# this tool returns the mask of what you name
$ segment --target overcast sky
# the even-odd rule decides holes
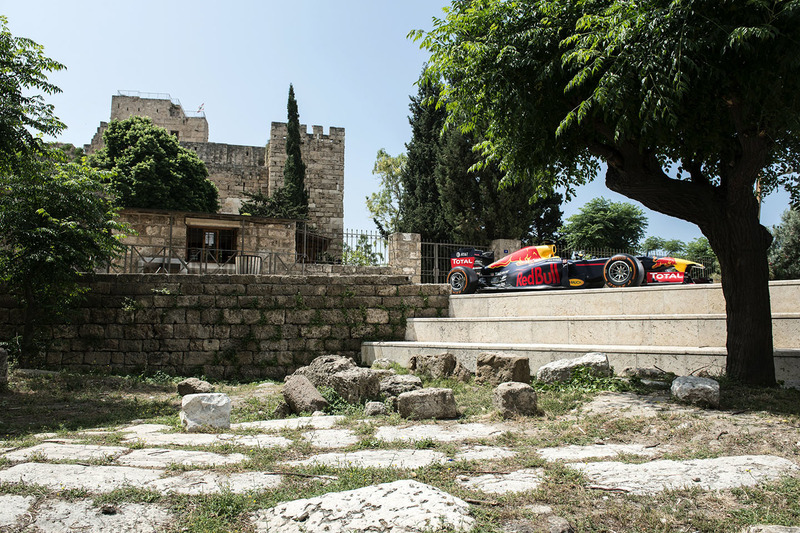
[[[434,16],[441,16],[446,0],[290,0],[232,0],[225,2],[205,0],[140,0],[136,2],[101,1],[5,0],[0,13],[8,17],[11,34],[30,38],[44,46],[46,55],[66,65],[68,70],[51,75],[50,80],[64,91],[48,99],[68,128],[58,140],[81,146],[90,141],[101,121],[109,120],[111,97],[119,90],[169,94],[191,112],[203,106],[209,125],[211,142],[245,145],[266,145],[271,121],[286,121],[286,103],[289,83],[294,85],[302,124],[346,128],[345,194],[345,228],[374,229],[365,206],[365,196],[377,188],[377,179],[371,173],[377,151],[383,147],[393,156],[404,150],[410,136],[408,101],[427,55],[406,36],[411,29],[431,29]],[[688,241],[701,235],[692,224],[647,211],[650,223],[647,234]],[[580,190],[576,199],[564,207],[565,219],[593,197],[602,196],[617,201],[631,201],[606,189],[602,176]],[[788,194],[780,193],[766,199],[762,211],[762,224],[775,225],[788,205]]]

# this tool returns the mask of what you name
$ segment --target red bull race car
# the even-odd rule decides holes
[[[629,287],[651,284],[663,284],[710,283],[710,279],[703,276],[704,266],[696,262],[670,257],[653,257],[618,254],[608,258],[589,258],[563,259],[556,255],[556,246],[552,244],[525,247],[495,262],[493,252],[485,252],[471,248],[461,248],[451,256],[451,268],[446,279],[453,294],[469,294],[481,290],[516,290],[560,288]]]

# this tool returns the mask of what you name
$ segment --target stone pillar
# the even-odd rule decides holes
[[[496,261],[511,253],[515,252],[521,248],[521,241],[516,239],[496,239],[491,242],[491,248],[494,252],[494,256]]]
[[[421,283],[421,235],[413,233],[394,233],[389,236],[388,245],[388,265],[400,274],[411,276],[412,283]]]

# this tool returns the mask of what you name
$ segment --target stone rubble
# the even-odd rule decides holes
[[[488,383],[494,386],[507,382],[513,382],[530,383],[531,376],[529,359],[525,356],[519,356],[496,353],[485,352],[478,355],[477,360],[476,383]]]
[[[207,393],[205,394],[190,394],[183,397],[180,418],[182,426],[189,432],[198,431],[204,428],[225,429],[230,428],[231,401],[229,397],[222,393]]]
[[[208,382],[194,377],[190,377],[182,381],[177,384],[177,392],[181,397],[191,394],[213,393],[215,391],[215,387]]]
[[[672,383],[670,390],[671,394],[676,400],[700,406],[719,407],[720,399],[720,390],[719,383],[715,380],[708,378],[692,376],[682,376],[675,379]]]
[[[401,417],[415,420],[430,419],[451,419],[459,417],[460,413],[455,401],[453,390],[444,388],[427,388],[399,394],[397,402],[398,410]]]
[[[503,382],[495,388],[493,392],[493,405],[499,412],[503,418],[512,418],[516,416],[535,416],[537,413],[537,395],[534,389],[528,383],[514,382]]]
[[[536,374],[537,380],[547,383],[560,382],[571,380],[573,370],[584,367],[588,368],[590,373],[600,377],[607,377],[614,374],[611,368],[606,354],[599,352],[592,352],[578,358],[568,359],[562,359],[544,365],[538,369]]]

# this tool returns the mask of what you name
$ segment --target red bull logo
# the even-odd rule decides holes
[[[516,278],[515,286],[555,285],[561,285],[559,265],[552,263],[548,266],[536,266],[527,273],[519,273]]]
[[[669,257],[665,257],[663,258],[657,258],[654,260],[653,267],[651,267],[655,269],[663,267],[672,266],[676,265],[676,259]]]

